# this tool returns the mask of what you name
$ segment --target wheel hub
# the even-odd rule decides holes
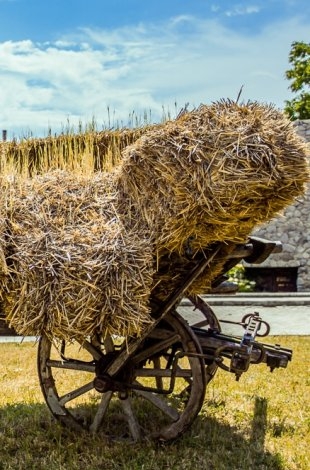
[[[120,370],[114,377],[109,375],[107,372],[108,368],[113,362],[117,358],[117,353],[113,352],[105,355],[98,361],[96,365],[95,372],[96,376],[93,382],[95,389],[100,393],[104,393],[109,391],[116,392],[125,392],[132,388],[131,385],[135,377],[134,374],[134,366],[130,361],[126,362],[125,367]]]

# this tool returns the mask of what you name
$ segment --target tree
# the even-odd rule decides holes
[[[310,95],[309,91],[310,81],[310,43],[300,42],[293,42],[289,56],[289,62],[292,66],[292,68],[286,71],[285,74],[287,79],[292,81],[289,87],[291,91],[295,93],[299,92],[299,94],[290,101],[285,101],[285,111],[293,120],[300,119],[310,119]]]

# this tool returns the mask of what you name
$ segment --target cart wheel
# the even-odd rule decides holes
[[[110,377],[104,372],[118,356],[119,352],[126,346],[126,337],[110,337],[103,339],[95,337],[81,343],[74,341],[66,342],[55,339],[51,341],[44,335],[39,342],[38,359],[38,369],[40,382],[44,397],[53,415],[67,426],[79,431],[84,429],[95,433],[99,432],[110,439],[127,439],[136,441],[147,438],[165,441],[175,439],[189,427],[201,409],[205,395],[206,377],[204,360],[196,355],[201,353],[200,344],[189,326],[176,312],[166,316],[152,332],[115,377]]]

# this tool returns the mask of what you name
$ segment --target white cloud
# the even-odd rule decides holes
[[[288,66],[288,55],[291,43],[298,37],[307,37],[308,29],[299,18],[273,24],[254,36],[245,36],[240,32],[227,29],[215,21],[205,20],[183,15],[163,24],[141,25],[108,31],[102,30],[82,29],[70,37],[58,38],[57,42],[40,44],[29,41],[8,41],[0,44],[0,129],[7,129],[15,134],[29,128],[37,134],[46,132],[49,125],[56,131],[68,118],[73,125],[80,120],[87,123],[94,115],[99,125],[107,118],[107,106],[114,110],[116,117],[126,123],[129,113],[134,110],[142,115],[144,110],[151,109],[154,117],[160,118],[163,106],[173,111],[175,100],[180,108],[186,102],[196,105],[225,97],[235,98],[242,84],[244,85],[243,98],[272,102],[281,107],[289,95],[284,73]]]
[[[243,5],[237,5],[233,7],[235,8],[225,11],[225,15],[228,16],[236,16],[253,14],[261,12],[260,11],[260,7],[259,7],[256,5],[245,6]]]

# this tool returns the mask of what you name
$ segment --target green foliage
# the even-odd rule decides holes
[[[234,267],[228,272],[229,279],[228,280],[238,285],[238,291],[241,292],[251,292],[254,290],[255,286],[255,282],[253,281],[248,280],[245,275],[245,269],[243,265],[239,264]]]
[[[308,119],[310,119],[310,94],[308,93],[301,93],[298,97],[286,102],[285,110],[289,117],[294,120],[299,119],[303,120]]]
[[[291,100],[285,102],[285,111],[291,119],[295,120],[298,119],[310,119],[310,95],[309,91],[310,79],[310,43],[300,42],[293,42],[289,56],[289,61],[292,66],[292,68],[286,71],[285,75],[288,80],[292,80],[289,87],[291,91],[295,93],[299,92],[299,94]]]

